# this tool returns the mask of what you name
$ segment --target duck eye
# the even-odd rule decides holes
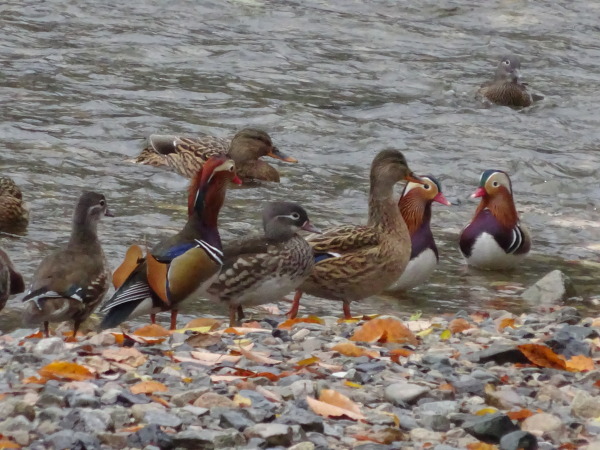
[[[424,184],[423,187],[424,189],[428,190],[430,189],[430,185],[428,184]]]
[[[504,59],[503,64],[508,66],[509,64],[510,66],[510,62],[509,60],[505,60]]]
[[[294,220],[296,220],[300,219],[300,215],[296,212],[295,212],[291,214],[291,218]]]
[[[104,207],[106,203],[105,200],[100,200],[99,203],[100,206]]]
[[[499,185],[500,184],[496,181],[495,180],[492,184],[493,187],[498,187]]]
[[[230,166],[229,171],[232,172],[234,171],[234,166],[232,166],[234,165]]]

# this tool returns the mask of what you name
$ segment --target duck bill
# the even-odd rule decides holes
[[[484,197],[486,194],[485,188],[481,187],[478,187],[475,192],[471,195],[471,198],[477,198]]]
[[[444,195],[440,192],[439,191],[433,199],[433,201],[437,202],[446,206],[451,206],[451,202],[446,199]]]
[[[311,221],[306,221],[301,227],[301,229],[307,231],[321,234],[322,232],[320,229],[314,226],[309,222]]]
[[[241,178],[236,174],[231,181],[235,184],[237,185],[241,185],[243,184]]]
[[[115,217],[114,213],[109,209],[107,208],[105,211],[105,216],[110,217]]]
[[[267,156],[287,162],[292,163],[296,163],[299,161],[298,160],[281,152],[277,147],[273,146]]]
[[[405,178],[406,181],[421,184],[425,184],[425,181],[416,175],[412,172],[410,172]]]

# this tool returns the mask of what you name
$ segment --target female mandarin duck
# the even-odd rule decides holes
[[[29,213],[25,207],[22,199],[22,195],[21,191],[11,178],[7,177],[0,177],[0,231],[18,231],[23,230],[27,227],[29,218]]]
[[[471,198],[482,198],[473,218],[460,235],[460,249],[468,264],[483,269],[505,269],[512,268],[527,255],[531,246],[531,240],[528,230],[520,223],[514,203],[511,182],[507,173],[499,170],[486,170],[481,174],[479,186]]]
[[[282,153],[273,143],[269,135],[260,129],[246,128],[238,132],[231,141],[211,136],[196,138],[181,137],[169,135],[152,135],[148,140],[148,145],[133,162],[158,166],[167,166],[183,176],[190,178],[194,176],[210,156],[225,155],[234,160],[238,176],[245,182],[252,180],[279,182],[280,178],[277,170],[267,163],[258,158],[267,156],[287,162],[295,163],[297,160]]]
[[[52,253],[43,259],[36,272],[31,286],[23,298],[24,304],[24,322],[28,325],[43,322],[45,335],[49,336],[48,327],[49,322],[74,321],[74,338],[80,325],[93,311],[101,301],[109,287],[110,274],[102,248],[97,236],[97,226],[102,216],[113,216],[108,209],[104,195],[93,192],[84,192],[79,199],[74,215],[71,237],[66,246]]]
[[[384,150],[377,155],[372,163],[370,176],[369,213],[368,225],[364,226],[347,225],[327,230],[321,235],[311,235],[307,239],[313,250],[315,258],[315,266],[311,274],[297,291],[292,308],[288,314],[292,318],[297,315],[300,299],[303,292],[319,297],[343,302],[344,317],[351,317],[349,303],[380,293],[400,277],[409,262],[411,250],[410,236],[405,222],[394,199],[393,186],[401,180],[405,180],[422,183],[420,179],[412,174],[402,153],[395,150]]]
[[[289,292],[297,288],[312,271],[314,264],[313,254],[310,245],[296,233],[300,230],[319,232],[310,222],[306,211],[297,204],[288,202],[274,202],[267,205],[263,213],[264,235],[252,236],[232,241],[224,247],[224,266],[218,278],[207,290],[207,297],[214,301],[226,301],[229,305],[230,326],[235,326],[236,310],[239,314],[239,319],[243,318],[242,305],[258,305],[278,300]]]
[[[484,83],[477,93],[478,97],[499,105],[517,107],[528,107],[535,101],[543,99],[543,96],[530,93],[527,88],[527,84],[522,82],[520,78],[520,60],[515,56],[504,56],[498,64],[495,74],[494,80]]]
[[[125,260],[113,276],[113,282],[117,291],[103,306],[101,310],[107,312],[100,327],[105,328],[115,327],[125,320],[141,315],[151,313],[151,322],[155,324],[155,314],[162,311],[171,311],[171,329],[175,329],[179,304],[196,292],[205,290],[216,278],[221,269],[223,256],[220,236],[217,227],[218,215],[224,201],[227,181],[242,184],[235,172],[235,163],[224,156],[214,156],[208,159],[191,182],[188,199],[188,220],[183,229],[175,235],[162,241],[143,257],[141,249],[136,245],[128,250]]]
[[[411,182],[407,183],[402,193],[398,206],[402,216],[407,225],[411,239],[412,249],[409,263],[401,276],[388,290],[407,290],[419,285],[428,279],[434,270],[439,260],[438,250],[430,227],[432,203],[437,202],[450,207],[450,202],[443,196],[440,182],[431,175],[426,176],[420,176],[424,184]]]
[[[25,288],[24,280],[20,274],[15,269],[8,255],[0,248],[0,311],[4,308],[9,296],[23,292]]]

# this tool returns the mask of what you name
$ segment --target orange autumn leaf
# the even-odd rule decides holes
[[[537,366],[562,370],[566,370],[566,361],[558,355],[547,346],[542,344],[522,344],[517,347],[524,355],[530,361]]]
[[[156,392],[163,392],[168,391],[167,386],[162,383],[155,381],[152,380],[148,381],[143,381],[131,386],[130,390],[132,394],[148,394]]]
[[[321,360],[317,357],[311,357],[299,361],[295,364],[298,366],[309,366],[317,363]]]
[[[373,350],[369,350],[349,342],[338,344],[331,348],[331,350],[338,352],[343,355],[353,357],[357,357],[366,356],[372,358],[376,358],[380,356],[380,352]]]
[[[93,373],[87,368],[81,365],[72,362],[64,361],[55,361],[39,369],[38,373],[44,378],[62,380],[82,381],[94,378]]]
[[[147,359],[140,351],[135,348],[131,347],[121,347],[117,348],[108,348],[102,351],[101,357],[102,355],[105,359],[129,365],[135,367],[137,367],[145,363]]]
[[[413,333],[399,320],[394,318],[377,318],[367,322],[357,329],[354,334],[349,340],[372,343],[374,342],[387,343],[408,343],[413,345],[417,345],[417,340]]]
[[[309,396],[306,397],[309,406],[315,413],[324,417],[341,417],[345,416],[353,420],[365,420],[365,418],[361,412],[359,406],[347,397],[340,393],[329,389],[322,390],[318,400]]]
[[[391,360],[396,363],[400,363],[400,357],[408,357],[414,353],[413,351],[407,349],[401,348],[397,349],[394,349],[389,352]]]
[[[469,450],[498,450],[498,448],[496,445],[484,443],[485,442],[478,442],[474,443],[470,443],[465,447]]]
[[[558,448],[560,450],[575,450],[579,448],[579,447],[572,443],[563,443],[565,444],[561,444]]]
[[[473,328],[473,326],[466,320],[462,318],[458,318],[454,319],[449,323],[448,328],[451,332],[452,334],[456,334],[468,329]]]
[[[200,328],[209,327],[209,331],[212,331],[216,329],[221,325],[221,321],[215,319],[207,318],[197,318],[192,320],[187,324],[186,324],[184,328]]]
[[[323,320],[315,316],[308,316],[310,317],[289,319],[278,325],[277,329],[291,329],[294,324],[301,323],[309,323],[324,324]]]
[[[243,347],[238,348],[239,353],[249,360],[256,362],[260,364],[266,364],[268,365],[281,363],[281,361],[270,358],[265,353],[261,352],[253,352]]]
[[[141,337],[148,337],[153,338],[168,337],[170,334],[168,330],[161,326],[157,324],[150,324],[137,329],[133,333],[133,335]]]
[[[22,380],[23,385],[24,384],[45,384],[48,380],[48,378],[43,377],[39,377],[31,376]]]
[[[22,448],[22,446],[15,442],[5,439],[0,439],[0,449],[18,449]]]
[[[600,388],[600,379],[599,379],[595,381],[594,384],[595,387]]]
[[[534,415],[533,411],[532,411],[528,409],[520,409],[522,410],[515,411],[511,411],[506,413],[508,417],[512,420],[523,420]]]
[[[454,392],[455,390],[454,386],[452,384],[446,383],[444,383],[438,386],[438,390],[450,392]]]
[[[115,338],[115,344],[119,346],[122,346],[125,340],[125,337],[123,333],[111,333]]]
[[[501,331],[508,327],[515,329],[516,327],[514,318],[505,318],[500,321],[500,322],[498,326],[498,330]]]
[[[170,408],[171,405],[164,399],[160,397],[153,395],[151,395],[150,398],[153,401],[165,407],[166,408]]]
[[[117,432],[121,432],[134,433],[144,428],[146,426],[144,425],[135,425],[131,426],[123,428],[116,430]]]
[[[594,370],[594,361],[590,358],[583,355],[576,355],[566,361],[566,366],[567,370],[574,372],[581,372]]]

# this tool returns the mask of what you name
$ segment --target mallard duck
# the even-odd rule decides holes
[[[395,150],[384,150],[377,155],[372,163],[370,176],[369,213],[368,223],[364,226],[348,225],[327,230],[321,235],[310,235],[307,240],[314,250],[315,266],[311,274],[297,291],[292,308],[288,314],[291,318],[296,316],[302,292],[306,292],[314,296],[343,302],[344,317],[351,317],[350,303],[380,293],[400,277],[409,262],[411,251],[411,244],[407,226],[398,209],[393,190],[395,184],[403,180],[423,183],[420,179],[411,172],[402,153]]]
[[[155,314],[162,311],[171,311],[171,329],[175,329],[179,305],[196,292],[202,292],[215,280],[221,269],[223,262],[222,244],[217,226],[218,215],[224,202],[227,182],[241,183],[235,172],[235,163],[221,154],[209,158],[193,179],[191,183],[188,198],[188,220],[183,229],[175,235],[160,242],[144,257],[141,249],[135,245],[128,251],[125,260],[113,276],[116,292],[101,308],[106,314],[101,324],[102,329],[115,327],[124,321],[145,314],[150,314],[152,323],[155,323]]]
[[[251,128],[245,128],[240,131],[230,140],[211,136],[201,137],[180,137],[172,135],[152,135],[148,140],[148,144],[132,162],[157,166],[167,166],[183,176],[190,178],[196,174],[209,157],[216,155],[226,155],[235,161],[237,175],[245,182],[253,180],[279,182],[280,178],[276,169],[259,158],[267,156],[287,162],[296,163],[296,159],[282,153],[272,142],[271,138],[265,131]]]
[[[236,311],[243,317],[242,306],[263,304],[278,300],[289,292],[296,289],[312,271],[314,264],[313,254],[310,245],[296,233],[300,230],[319,232],[310,222],[306,211],[297,204],[288,202],[271,202],[265,208],[263,214],[264,234],[237,239],[224,246],[224,266],[217,280],[208,288],[206,296],[213,301],[227,301],[229,306],[230,326],[234,326]]]
[[[29,212],[25,207],[22,199],[22,195],[21,191],[11,178],[7,177],[0,177],[0,231],[21,231],[27,227],[29,218]]]
[[[403,191],[398,205],[402,216],[407,225],[411,240],[412,247],[410,261],[401,276],[388,290],[407,290],[419,285],[428,279],[437,265],[439,258],[438,250],[430,227],[432,203],[437,202],[447,206],[451,205],[442,193],[441,183],[431,175],[420,176],[424,184],[411,182],[407,183]]]
[[[522,82],[520,78],[520,61],[516,56],[510,55],[502,58],[497,67],[495,74],[494,80],[484,83],[477,92],[478,97],[489,101],[498,105],[516,107],[528,107],[535,101],[543,99],[543,96],[530,93],[527,88],[527,84]]]
[[[460,249],[468,264],[483,269],[489,269],[493,270],[513,268],[527,255],[531,247],[531,241],[529,231],[520,222],[513,199],[513,193],[510,178],[506,172],[499,170],[487,170],[482,173],[477,190],[472,194],[471,198],[482,198],[480,203],[471,222],[465,227],[460,236]]]
[[[23,292],[25,288],[24,280],[20,274],[15,269],[8,255],[0,248],[0,310],[3,309],[10,295],[14,295]]]
[[[102,248],[97,236],[97,224],[103,216],[112,216],[103,194],[92,192],[84,192],[79,199],[74,214],[71,236],[66,246],[55,251],[43,259],[36,271],[30,287],[23,298],[24,304],[24,324],[29,325],[43,323],[45,336],[49,335],[48,322],[74,321],[73,337],[75,337],[80,325],[93,311],[101,301],[109,287],[110,274]]]

